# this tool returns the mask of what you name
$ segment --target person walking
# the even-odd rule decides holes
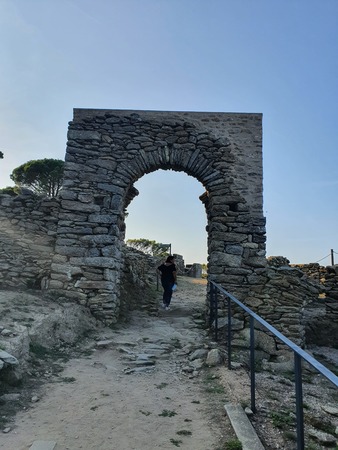
[[[167,257],[165,262],[158,267],[158,270],[161,276],[161,283],[164,290],[163,295],[163,306],[166,310],[170,310],[170,304],[172,296],[173,288],[174,284],[177,284],[177,272],[175,262],[175,257],[171,255]]]

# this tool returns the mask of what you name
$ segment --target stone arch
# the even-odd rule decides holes
[[[265,220],[262,213],[262,169],[261,114],[249,114],[104,110],[75,109],[73,121],[69,125],[63,188],[60,195],[61,201],[55,253],[49,289],[55,289],[89,307],[95,315],[108,323],[115,322],[118,314],[120,273],[123,262],[122,251],[124,236],[124,216],[126,207],[137,193],[133,184],[144,175],[159,169],[181,171],[197,179],[205,187],[205,194],[201,198],[206,208],[208,227],[209,278],[224,285],[241,299],[255,283],[261,269],[265,267]]]

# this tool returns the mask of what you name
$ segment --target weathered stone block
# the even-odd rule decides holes
[[[240,245],[226,245],[225,248],[225,252],[229,254],[238,255],[240,255],[240,257],[243,253],[243,247]]]
[[[100,207],[98,205],[92,204],[86,204],[82,202],[80,202],[69,200],[62,200],[61,203],[62,208],[66,210],[76,211],[83,212],[90,212],[88,213],[96,212],[100,211]]]
[[[70,129],[67,136],[68,140],[75,140],[73,141],[80,140],[89,140],[100,141],[101,139],[101,135],[99,132],[86,130],[78,130]]]
[[[83,263],[88,266],[100,267],[109,268],[115,268],[119,266],[118,262],[115,258],[101,257],[85,257],[87,258],[83,258]]]
[[[64,287],[64,283],[60,281],[54,280],[50,280],[48,286],[49,289],[62,289]]]
[[[73,256],[85,256],[86,252],[86,249],[82,247],[64,246],[57,245],[55,248],[55,251],[59,253],[60,255]]]
[[[104,224],[108,224],[115,223],[117,218],[117,214],[93,214],[88,217],[89,222]]]
[[[235,255],[218,252],[213,252],[210,257],[210,265],[220,265],[228,267],[240,267],[241,263],[241,259],[242,259],[240,255]]]
[[[77,288],[86,289],[96,289],[109,290],[113,291],[114,289],[114,284],[110,282],[106,281],[90,280],[77,280],[74,286]]]

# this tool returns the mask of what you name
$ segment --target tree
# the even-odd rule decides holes
[[[2,151],[0,151],[0,159],[3,159],[4,157],[4,155]]]
[[[12,187],[7,186],[6,188],[1,188],[0,190],[0,194],[5,194],[13,196],[17,196],[18,194],[18,187],[16,186],[10,186]]]
[[[163,244],[155,242],[157,241],[140,238],[141,239],[131,239],[127,240],[127,245],[145,253],[154,256],[163,256],[168,255],[168,251],[169,245],[167,244]]]
[[[31,160],[14,169],[10,177],[18,187],[26,187],[30,189],[35,193],[49,196],[50,197],[56,197],[62,186],[64,167],[64,161],[55,159],[42,159],[40,160]]]

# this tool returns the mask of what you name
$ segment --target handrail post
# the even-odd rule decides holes
[[[213,320],[214,316],[213,318],[214,298],[214,290],[216,289],[212,282],[211,284],[210,282],[210,304],[209,319],[209,323],[210,329],[212,326]]]
[[[231,346],[231,302],[229,297],[227,298],[228,314],[228,321],[227,340],[228,359],[228,369],[231,370]]]
[[[210,312],[209,323],[211,328],[213,324],[214,321],[215,327],[215,340],[218,341],[218,303],[217,290],[216,285],[215,287],[213,283],[210,283]]]
[[[301,356],[294,351],[295,375],[295,383],[296,405],[297,432],[297,450],[304,450],[304,428],[303,405],[302,380],[302,365]]]
[[[250,318],[250,367],[251,389],[251,409],[254,413],[256,412],[255,399],[255,349],[254,328],[254,319],[251,315]]]
[[[218,291],[215,287],[214,303],[215,309],[215,340],[217,343],[218,339]]]

